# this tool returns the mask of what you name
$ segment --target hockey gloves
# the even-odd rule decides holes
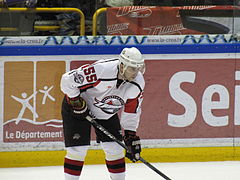
[[[136,132],[127,130],[124,130],[125,134],[123,138],[123,139],[125,143],[128,148],[128,150],[126,150],[126,154],[125,156],[133,162],[134,162],[138,161],[140,157],[141,147],[140,140],[139,136],[136,135]]]
[[[89,116],[89,110],[88,110],[86,102],[82,97],[78,96],[74,98],[67,98],[68,104],[70,104],[72,108],[72,112],[76,115],[78,116],[78,115],[83,118],[85,118],[88,114]]]

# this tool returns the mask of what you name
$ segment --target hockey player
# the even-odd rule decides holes
[[[124,48],[117,59],[99,60],[92,64],[87,64],[63,74],[61,81],[61,89],[65,96],[62,105],[62,114],[65,140],[65,144],[67,152],[64,163],[64,168],[65,180],[78,180],[81,173],[87,151],[90,145],[90,140],[91,124],[84,118],[89,115],[94,117],[97,122],[108,130],[112,134],[119,139],[124,141],[130,150],[126,152],[125,156],[134,162],[139,160],[141,151],[140,138],[135,134],[138,127],[141,111],[141,105],[143,98],[142,94],[145,84],[143,75],[145,68],[144,60],[140,51],[136,47]],[[95,129],[97,139],[105,153],[106,164],[112,180],[125,180],[125,165],[124,152],[122,147],[108,137]],[[121,117],[119,121],[118,112],[122,108]],[[122,127],[124,131],[124,137],[121,132]]]

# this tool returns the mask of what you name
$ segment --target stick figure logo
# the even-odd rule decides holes
[[[28,96],[26,92],[24,92],[20,95],[22,95],[22,98],[19,98],[15,96],[11,95],[12,98],[18,102],[22,104],[22,107],[19,113],[15,123],[18,124],[20,120],[21,120],[26,109],[28,109],[33,113],[36,118],[38,118],[39,117],[34,108],[29,102],[36,94],[38,92],[36,92],[28,97],[26,96]]]

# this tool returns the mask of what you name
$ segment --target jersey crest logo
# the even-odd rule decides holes
[[[80,74],[75,73],[73,74],[74,76],[74,81],[77,83],[82,84],[84,80],[84,77]]]
[[[95,99],[96,103],[94,103],[95,106],[99,108],[103,111],[108,114],[115,114],[117,112],[123,107],[124,103],[123,99],[117,96],[113,95],[109,96],[108,96],[102,99],[101,101],[96,98]]]

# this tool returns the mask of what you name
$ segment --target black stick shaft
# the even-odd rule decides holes
[[[96,128],[109,137],[109,138],[113,140],[125,149],[128,150],[128,148],[123,142],[119,140],[109,132],[101,125],[97,123],[94,119],[89,116],[87,116],[86,119]],[[139,160],[142,162],[151,169],[161,176],[166,180],[171,180],[170,178],[160,171],[158,169],[148,162],[141,157],[140,158]]]

